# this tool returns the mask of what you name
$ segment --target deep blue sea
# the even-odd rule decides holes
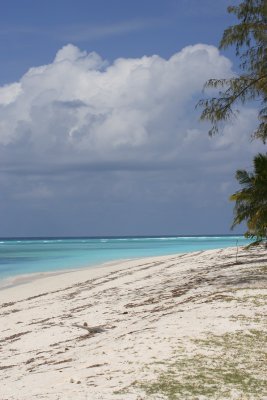
[[[110,261],[143,257],[163,255],[229,247],[240,245],[249,244],[248,240],[240,236],[187,236],[185,237],[134,237],[112,238],[39,238],[0,239],[0,283],[15,276],[37,273],[79,268],[89,266],[95,266]]]

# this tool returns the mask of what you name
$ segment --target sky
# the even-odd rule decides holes
[[[224,29],[236,21],[226,12],[227,6],[239,2],[224,0],[96,0],[1,0],[0,29],[0,216],[0,237],[37,236],[103,236],[229,234],[233,213],[233,204],[229,202],[229,196],[239,188],[234,176],[237,169],[250,169],[254,155],[263,148],[258,141],[251,141],[251,133],[257,124],[257,110],[254,103],[240,107],[236,119],[222,127],[220,134],[212,138],[208,137],[209,123],[199,122],[200,110],[195,107],[198,100],[204,96],[203,85],[207,79],[230,77],[238,72],[238,63],[233,50],[219,51],[218,44]],[[234,232],[244,233],[244,226]]]

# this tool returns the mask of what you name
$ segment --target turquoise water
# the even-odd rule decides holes
[[[239,245],[244,245],[250,243],[241,236],[192,236],[190,237],[146,237],[112,238],[58,238],[36,239],[0,239],[0,281],[14,276],[34,273],[55,271],[65,269],[70,269],[96,265],[106,262],[115,260],[172,254],[202,250],[222,248],[236,246],[237,240]]]

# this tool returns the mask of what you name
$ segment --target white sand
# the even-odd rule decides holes
[[[59,399],[112,399],[167,399],[160,389],[152,394],[139,384],[147,385],[155,380],[175,362],[180,363],[175,369],[176,379],[187,382],[189,371],[194,381],[195,369],[201,369],[203,354],[206,358],[205,364],[218,362],[217,353],[221,351],[220,357],[226,357],[221,346],[198,344],[197,340],[210,338],[215,335],[221,338],[234,338],[238,335],[256,335],[252,345],[258,346],[256,332],[263,332],[266,289],[264,282],[264,268],[267,264],[267,252],[262,248],[248,252],[243,249],[239,251],[238,259],[239,263],[235,264],[235,249],[216,250],[127,261],[119,264],[44,277],[28,283],[0,291],[0,400]],[[176,391],[176,399],[265,399],[261,391],[258,398],[251,388],[247,394],[241,384],[218,383],[225,385],[225,392],[220,388],[211,396],[203,390],[196,394],[193,389],[186,394],[184,386]],[[246,370],[258,379],[264,374],[259,359],[258,372],[251,361],[251,372],[246,364]],[[228,354],[225,364],[230,357],[243,357],[242,349],[238,347]],[[97,326],[97,332],[88,332],[82,327],[85,322],[89,328]],[[239,364],[247,361],[242,358]]]

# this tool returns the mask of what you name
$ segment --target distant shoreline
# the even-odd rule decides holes
[[[203,237],[244,237],[244,234],[201,234],[197,235],[183,234],[179,235],[173,234],[175,235],[124,235],[114,236],[110,235],[98,236],[28,236],[0,237],[0,241],[3,240],[50,240],[48,239],[54,240],[61,239],[65,240],[72,239],[118,239],[123,238],[121,239],[134,238],[179,238],[188,237],[192,238]]]

